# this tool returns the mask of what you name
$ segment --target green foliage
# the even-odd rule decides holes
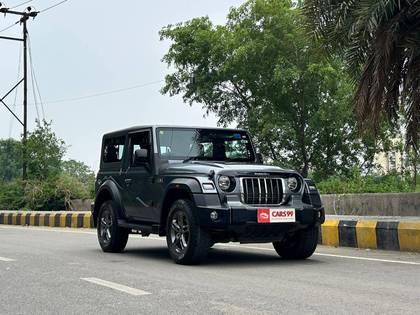
[[[34,131],[30,133],[27,140],[28,162],[28,179],[37,179],[44,180],[51,177],[57,176],[61,170],[61,162],[66,151],[65,142],[61,139],[59,139],[51,129],[51,123],[44,121],[42,123],[38,123],[38,127]]]
[[[13,139],[0,139],[0,181],[9,181],[22,175],[22,150],[21,143]]]
[[[95,176],[92,170],[83,163],[74,160],[62,161],[66,148],[63,140],[59,139],[51,129],[51,123],[44,122],[28,135],[28,180],[23,183],[21,179],[22,147],[21,142],[13,140],[0,140],[0,209],[18,209],[27,208],[33,210],[63,210],[71,199],[82,199],[93,198]]]
[[[181,94],[185,102],[202,104],[208,112],[213,112],[218,116],[220,124],[225,125],[235,122],[254,133],[256,143],[268,161],[298,169],[305,175],[311,170],[323,178],[338,173],[344,173],[358,162],[358,157],[364,155],[367,148],[357,137],[351,103],[352,85],[339,58],[326,59],[317,44],[306,36],[306,30],[302,27],[304,21],[299,8],[294,7],[290,0],[252,0],[237,8],[231,8],[226,25],[214,26],[207,16],[182,23],[165,27],[160,32],[161,39],[168,39],[173,42],[163,60],[176,71],[166,76],[166,83],[161,92],[171,95]]]
[[[61,164],[63,173],[73,177],[80,181],[80,182],[86,184],[91,183],[95,180],[95,175],[93,171],[87,165],[82,162],[77,161],[72,159],[71,159],[67,161],[63,161]]]
[[[21,209],[25,206],[26,202],[25,201],[24,186],[20,180],[16,180],[10,181],[0,181],[0,209]]]
[[[69,203],[71,199],[84,199],[91,198],[90,188],[85,184],[82,183],[76,178],[66,174],[61,174],[59,176],[42,181],[38,180],[30,180],[26,183],[25,194],[25,206],[30,209],[35,210],[44,210],[48,211],[53,210],[60,210],[64,209],[65,205]]]
[[[343,55],[349,70],[358,86],[355,95],[355,107],[358,119],[362,128],[377,131],[385,117],[395,125],[399,125],[406,130],[407,143],[417,151],[420,137],[420,82],[419,78],[420,60],[420,1],[372,0],[365,1],[343,0],[339,1],[325,0],[305,0],[304,11],[308,18],[309,28],[321,41],[324,47],[332,54],[338,53]],[[405,124],[400,121],[401,113],[404,118]]]
[[[383,193],[412,192],[413,190],[410,177],[402,176],[401,174],[395,173],[380,176],[370,175],[362,176],[358,170],[355,168],[349,177],[345,177],[333,176],[325,180],[318,183],[317,186],[322,194],[333,194],[356,193]],[[418,190],[420,187],[417,187]]]

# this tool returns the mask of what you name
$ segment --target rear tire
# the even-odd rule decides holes
[[[129,231],[125,229],[118,226],[117,219],[117,211],[116,213],[117,206],[114,201],[109,200],[105,202],[101,205],[97,221],[97,234],[99,243],[101,247],[104,252],[111,252],[115,253],[122,252],[126,246],[128,239]]]
[[[211,239],[208,233],[200,227],[194,212],[196,207],[192,201],[185,199],[179,199],[172,204],[167,220],[166,232],[167,244],[171,258],[178,264],[190,265],[200,263],[205,258],[212,243]]]
[[[278,242],[273,242],[273,246],[276,251],[278,255],[285,259],[305,259],[311,256],[314,252],[317,246],[318,240],[318,229],[315,227],[310,227],[303,230],[298,231],[290,236],[286,236],[282,241]]]

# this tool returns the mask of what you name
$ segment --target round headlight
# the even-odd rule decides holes
[[[227,176],[220,176],[218,182],[219,187],[224,191],[229,191],[231,188],[232,183],[231,182],[230,178]]]
[[[299,186],[299,182],[297,178],[295,177],[290,177],[287,179],[287,183],[289,190],[291,190],[292,192],[296,192],[298,191],[300,187]]]

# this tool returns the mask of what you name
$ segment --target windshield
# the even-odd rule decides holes
[[[240,131],[209,129],[192,129],[170,128],[157,128],[159,151],[161,158],[170,160],[173,159],[189,159],[237,162],[254,162],[255,158],[251,142],[246,132]]]

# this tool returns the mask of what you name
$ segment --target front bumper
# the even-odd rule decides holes
[[[214,207],[198,207],[199,220],[202,227],[210,231],[212,234],[220,237],[220,241],[260,242],[274,241],[283,239],[284,235],[311,226],[317,226],[321,224],[325,221],[325,212],[323,207],[317,208],[311,207],[299,208],[295,208],[296,218],[296,222],[290,223],[257,223],[257,207],[220,208]],[[217,213],[217,219],[213,220],[211,216],[212,211]]]

